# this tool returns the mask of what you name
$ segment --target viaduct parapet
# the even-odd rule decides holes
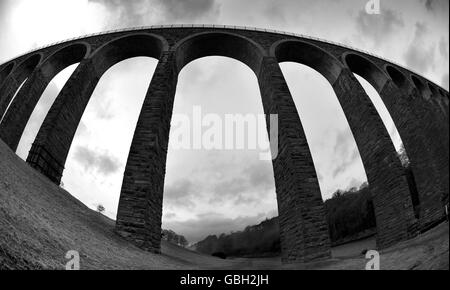
[[[56,184],[60,183],[69,149],[86,106],[100,78],[113,65],[128,58],[143,56],[155,58],[159,60],[144,100],[135,130],[124,173],[116,224],[116,232],[140,247],[156,253],[160,251],[162,204],[169,132],[178,75],[186,64],[199,58],[212,55],[229,57],[245,63],[257,76],[264,114],[278,114],[279,151],[273,165],[279,215],[282,256],[284,262],[306,262],[330,257],[330,239],[316,171],[300,119],[279,64],[288,61],[307,65],[325,77],[331,85],[343,110],[357,145],[364,166],[373,200],[377,229],[377,247],[383,248],[411,237],[445,218],[444,205],[448,203],[449,181],[449,134],[448,121],[449,95],[447,91],[421,76],[394,63],[348,47],[325,41],[298,35],[258,29],[220,26],[180,26],[175,25],[137,28],[91,35],[58,43],[26,54],[0,65],[0,116],[4,117],[0,125],[0,137],[12,150],[16,150],[28,120],[47,85],[63,69],[75,63],[80,63],[53,103],[40,129],[27,158],[29,164]],[[364,78],[376,89],[395,123],[409,157],[415,185],[409,184],[391,139],[375,107],[353,73]],[[417,191],[419,212],[414,212],[412,191]],[[14,95],[24,81],[22,88]]]

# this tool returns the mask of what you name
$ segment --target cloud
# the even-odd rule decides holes
[[[331,165],[335,167],[332,172],[332,177],[335,178],[342,173],[352,165],[359,157],[359,153],[356,148],[352,145],[353,137],[348,135],[350,134],[346,129],[345,131],[341,131],[337,133],[335,144],[333,151],[334,152],[335,162]]]
[[[172,184],[166,186],[164,190],[164,199],[168,202],[171,207],[176,208],[182,208],[191,209],[195,208],[195,201],[201,197],[200,187],[194,185],[190,180],[186,179],[182,179],[178,180]]]
[[[116,0],[90,0],[90,2],[102,5],[107,11],[107,21],[106,25],[109,29],[120,27],[142,26],[156,24],[165,24],[183,21],[192,22],[197,22],[200,18],[213,16],[219,14],[220,6],[213,0],[132,0],[128,1]]]
[[[378,45],[384,41],[396,32],[396,30],[404,26],[404,22],[400,15],[389,9],[382,9],[379,15],[369,14],[364,10],[359,11],[356,21],[357,29],[363,38],[369,39],[373,41],[374,45]]]
[[[105,153],[100,153],[85,147],[78,146],[75,150],[74,157],[77,162],[84,167],[85,170],[92,170],[104,175],[109,175],[114,173],[118,171],[120,165],[117,159]]]
[[[249,225],[254,225],[260,222],[266,218],[269,218],[277,215],[277,211],[272,211],[265,213],[261,213],[251,216],[240,216],[233,218],[228,217],[222,214],[214,212],[208,212],[199,214],[194,218],[183,221],[169,221],[165,223],[165,228],[169,228],[180,234],[185,235],[189,242],[196,242],[204,238],[209,235],[219,235],[222,233],[229,233],[232,231],[244,230],[245,227]]]
[[[189,19],[194,20],[203,16],[209,13],[216,13],[219,8],[218,4],[213,0],[160,0],[156,2],[159,2],[164,9],[165,15],[168,19],[176,20],[179,19]]]
[[[407,66],[416,70],[423,74],[431,68],[434,67],[435,51],[435,45],[433,44],[429,46],[426,43],[424,39],[428,32],[428,30],[425,24],[417,22],[416,27],[414,38],[408,48],[404,54],[404,58]]]
[[[448,14],[449,8],[449,1],[447,0],[424,0],[426,1],[422,1],[427,11],[436,13],[437,12],[443,12]]]
[[[448,40],[446,40],[443,36],[439,42],[439,51],[442,57],[446,60],[450,59],[449,58],[449,48],[448,50],[449,45]]]
[[[267,166],[262,166],[258,163],[254,163],[240,171],[238,175],[222,181],[218,183],[214,186],[212,194],[209,200],[209,204],[215,204],[223,202],[227,200],[232,200],[235,205],[243,203],[249,204],[250,203],[258,203],[264,195],[271,190],[275,193],[274,180],[274,176],[272,170]]]

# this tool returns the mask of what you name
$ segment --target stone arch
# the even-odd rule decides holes
[[[299,62],[309,66],[323,75],[332,85],[354,137],[363,163],[374,200],[374,205],[378,231],[377,243],[380,248],[388,246],[396,240],[405,239],[408,235],[407,227],[412,223],[413,214],[409,191],[395,148],[383,123],[374,106],[362,87],[356,79],[350,69],[328,52],[312,44],[296,40],[286,40],[274,44],[271,48],[271,54],[275,55],[278,61],[288,61]],[[360,71],[368,73],[379,89],[384,85],[380,81],[380,70],[371,72],[364,60],[351,57],[349,60],[352,67]],[[394,225],[392,221],[392,215],[396,215],[402,223]],[[386,207],[387,201],[394,197],[398,200]],[[397,207],[404,206],[404,212],[398,212]],[[392,179],[392,183],[388,185],[385,180]],[[398,229],[393,231],[393,226]],[[380,172],[384,174],[382,178]]]
[[[163,50],[168,48],[167,43],[162,37],[147,33],[133,33],[113,39],[97,49],[87,58],[83,60],[69,79],[59,94],[46,117],[32,146],[27,162],[50,178],[54,183],[60,183],[66,159],[74,136],[82,116],[92,94],[101,76],[113,65],[125,59],[141,56],[146,56],[159,59]]]
[[[441,113],[445,114],[445,110],[444,106],[442,102],[442,98],[436,86],[429,81],[427,81],[428,90],[430,91],[431,95],[431,100],[437,107],[441,112]]]
[[[121,194],[125,193],[124,200],[132,200],[139,195],[145,196],[145,203],[137,203],[135,208],[124,206],[124,217],[136,209],[138,231],[128,231],[145,248],[156,251],[160,236],[158,230],[158,201],[162,196],[161,181],[164,174],[164,154],[170,123],[171,109],[178,73],[188,62],[203,56],[218,55],[234,58],[248,65],[257,74],[266,113],[280,113],[283,132],[280,154],[283,160],[277,162],[284,198],[292,207],[292,217],[297,223],[288,223],[291,239],[288,260],[303,261],[326,257],[329,245],[326,235],[308,236],[305,242],[295,244],[299,233],[319,230],[326,233],[326,224],[311,223],[308,215],[297,208],[312,208],[314,218],[322,218],[321,201],[305,202],[304,196],[311,197],[317,190],[317,177],[311,168],[300,130],[301,124],[292,108],[289,91],[277,62],[291,60],[314,67],[331,83],[345,112],[355,137],[361,145],[362,159],[368,164],[369,174],[375,182],[368,181],[377,193],[378,206],[385,208],[376,216],[388,221],[382,228],[381,247],[409,237],[416,224],[410,218],[410,206],[405,196],[404,184],[387,138],[376,112],[348,67],[363,71],[371,69],[360,63],[358,57],[352,56],[345,60],[337,59],[321,47],[323,42],[298,38],[285,34],[266,33],[260,30],[240,30],[175,27],[154,30],[174,38],[189,34],[170,49],[164,38],[146,32],[148,28],[85,38],[87,43],[98,43],[113,38],[99,48],[85,56],[55,101],[40,130],[27,161],[55,183],[59,182],[74,133],[93,90],[102,74],[115,63],[134,56],[150,56],[158,58],[159,62],[143,105],[130,151]],[[9,102],[20,83],[19,79],[26,80],[32,73],[37,83],[47,74],[51,75],[55,68],[41,65],[42,57],[56,48],[66,46],[66,42],[20,57],[6,76],[4,65],[1,72],[5,74],[0,90],[0,108]],[[387,83],[396,82],[398,87],[411,82],[412,95],[416,94],[415,86],[428,100],[430,92],[426,85],[427,80],[417,75],[413,76],[405,69],[397,67],[408,76],[406,82],[387,67]],[[427,136],[446,147],[446,166],[439,167],[448,169],[448,127],[447,130],[434,131]],[[283,39],[272,45],[269,53],[257,43],[242,35],[254,35],[266,43],[272,42],[275,37]],[[383,87],[377,75],[369,74],[375,84],[394,97],[400,95],[393,85]],[[432,104],[416,98],[414,105],[422,101],[423,112],[429,111],[429,115],[436,115]],[[427,132],[430,118],[426,119],[417,113],[419,128]],[[152,213],[155,217],[142,223],[142,212]],[[323,43],[324,47],[339,51],[346,48]],[[365,59],[380,61],[363,53],[351,52]],[[126,219],[122,229],[130,229]],[[438,126],[445,126],[440,118]],[[305,223],[310,223],[311,227],[303,227]],[[147,235],[149,228],[153,233]],[[150,205],[149,200],[156,201]]]
[[[386,64],[385,66],[385,70],[388,75],[392,80],[396,86],[402,89],[407,89],[410,85],[410,83],[405,75],[399,70],[395,67],[389,64]]]
[[[5,80],[0,88],[0,117],[3,116],[14,95],[20,86],[31,74],[40,63],[42,60],[42,53],[38,52],[28,57],[16,66],[10,73],[7,79]]]
[[[96,70],[98,77],[99,77],[111,67],[119,62],[130,58],[142,56],[150,57],[158,59],[160,58],[161,52],[168,49],[168,44],[166,40],[158,35],[147,33],[133,33],[120,37],[116,38],[104,44],[95,50],[89,57],[92,61],[92,63]]]
[[[8,76],[14,68],[15,64],[14,62],[10,62],[0,70],[0,87],[3,82]]]
[[[297,62],[310,67],[322,74],[332,85],[337,80],[343,68],[343,66],[341,62],[329,53],[317,46],[313,44],[295,39],[286,39],[274,43],[270,49],[270,55],[276,57],[279,63],[287,61]]]
[[[431,97],[431,92],[420,78],[415,75],[411,75],[410,77],[415,87],[423,98],[428,101]]]
[[[213,33],[209,32],[191,35],[180,41],[169,51],[164,52],[156,68],[139,117],[128,157],[123,180],[116,223],[116,232],[141,247],[154,252],[160,252],[162,202],[167,152],[170,124],[178,74],[187,63],[202,57],[216,55],[233,58],[246,64],[257,74],[259,67],[257,62],[262,58],[256,46],[244,38],[230,33]],[[150,211],[152,215],[141,216],[143,211]],[[143,155],[144,149],[148,154]]]
[[[177,71],[180,72],[184,66],[196,59],[208,56],[220,56],[229,57],[242,62],[252,69],[257,76],[259,73],[261,60],[265,53],[262,47],[253,41],[243,36],[234,33],[213,31],[214,32],[204,32],[191,35],[177,42],[173,48],[176,54],[176,63]]]
[[[80,62],[85,58],[89,56],[91,50],[91,46],[85,42],[75,42],[64,46],[61,48],[55,51],[46,58],[44,59],[42,63],[38,68],[41,69],[44,75],[54,76],[67,67],[73,64]]]
[[[430,82],[428,81],[427,83],[429,91],[431,92],[432,96],[437,97],[441,96],[439,94],[439,93],[438,89]]]
[[[423,119],[426,117],[417,104],[414,94],[410,94],[412,86],[412,83],[406,78],[404,74],[391,64],[385,63],[385,71],[381,71],[377,73],[379,77],[386,72],[389,77],[382,85],[378,85],[377,90],[395,124],[402,141],[409,165],[404,172],[408,182],[409,190],[414,210],[415,216],[421,223],[426,223],[431,219],[436,218],[428,213],[435,213],[439,207],[439,195],[440,197],[439,181],[434,182],[433,180],[439,180],[441,174],[436,168],[436,157],[429,148],[437,148],[430,139],[426,137],[429,132],[423,128]],[[360,75],[376,86],[375,73],[365,72],[368,75]],[[371,69],[379,69],[376,65],[368,63],[365,66],[371,66]],[[433,123],[429,122],[430,127]]]
[[[76,42],[67,45],[55,51],[51,55],[44,59],[40,65],[36,67],[35,71],[33,72],[12,102],[0,126],[0,136],[11,149],[15,151],[18,145],[24,130],[34,109],[39,101],[46,88],[54,77],[63,70],[71,65],[81,62],[84,58],[88,56],[90,51],[90,47],[87,43],[81,42]]]
[[[354,52],[347,52],[342,55],[343,61],[347,67],[349,67],[352,72],[357,74],[365,79],[378,91],[382,89],[386,83],[388,78],[386,74],[375,64],[364,56],[358,53]]]

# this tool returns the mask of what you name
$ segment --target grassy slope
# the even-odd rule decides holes
[[[179,269],[218,268],[227,269],[238,268],[242,269],[289,268],[336,269],[363,269],[365,260],[361,255],[343,258],[341,253],[351,253],[347,247],[343,251],[336,247],[336,258],[327,261],[305,265],[294,265],[282,266],[278,258],[262,259],[245,259],[223,260],[200,254],[163,242],[162,247],[162,255],[153,254],[140,250],[114,234],[114,221],[88,208],[66,191],[56,186],[29,167],[0,141],[0,268],[63,269],[66,262],[65,253],[69,250],[79,250],[82,269]],[[401,244],[382,252],[382,268],[444,268],[448,269],[448,224],[443,224],[423,236]]]

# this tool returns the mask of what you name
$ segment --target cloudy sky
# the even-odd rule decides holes
[[[305,34],[343,43],[375,53],[417,71],[448,90],[449,84],[449,9],[447,0],[403,0],[393,1],[381,0],[381,15],[370,15],[365,12],[366,0],[305,1],[297,0],[276,1],[258,0],[137,0],[133,1],[105,0],[0,0],[0,63],[39,46],[84,34],[126,27],[163,24],[226,24],[275,29]],[[206,235],[241,230],[247,225],[277,215],[277,209],[272,167],[269,161],[259,161],[257,150],[182,150],[169,147],[163,213],[163,227],[172,229],[186,236],[190,242],[197,241]],[[115,218],[124,168],[134,128],[142,102],[157,61],[150,58],[135,58],[121,62],[110,69],[100,81],[83,116],[70,151],[63,179],[64,187],[88,206],[94,208],[99,204],[105,205],[107,216]],[[321,75],[309,68],[299,64],[283,63],[282,68],[293,96],[307,135],[318,175],[323,199],[329,198],[334,191],[360,185],[366,178],[359,154],[345,118],[331,87]],[[256,78],[250,69],[238,61],[222,57],[208,57],[191,62],[180,73],[175,102],[174,113],[192,115],[193,106],[200,106],[203,113],[216,113],[222,116],[227,113],[262,114],[262,106]],[[48,109],[76,65],[61,72],[46,89],[28,124],[17,152],[24,160]],[[401,141],[391,120],[377,94],[371,86],[359,78],[381,115],[398,149]]]

